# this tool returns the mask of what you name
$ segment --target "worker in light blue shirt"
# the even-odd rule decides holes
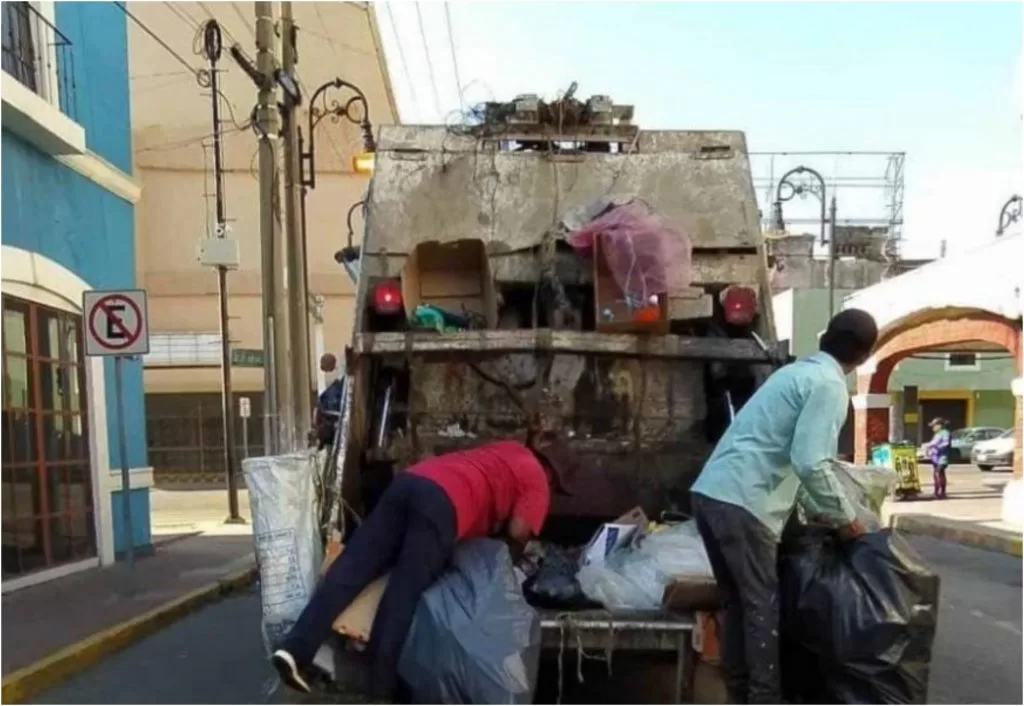
[[[718,443],[691,490],[693,513],[728,612],[722,642],[722,662],[731,703],[782,703],[778,661],[777,547],[783,528],[793,511],[799,494],[806,496],[817,512],[851,538],[864,532],[830,467],[836,455],[840,430],[846,419],[849,400],[845,376],[868,359],[877,339],[877,326],[871,315],[859,310],[846,310],[833,317],[821,338],[819,352],[788,365],[773,374],[744,405]]]

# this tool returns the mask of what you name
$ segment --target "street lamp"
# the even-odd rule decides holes
[[[826,213],[826,181],[819,172],[806,166],[799,166],[785,173],[780,179],[776,189],[776,198],[772,208],[773,229],[784,231],[785,227],[782,211],[782,203],[809,192],[815,195],[820,200],[820,245],[828,244],[828,283],[829,319],[834,315],[835,263],[836,201],[834,194],[829,205],[829,214]],[[818,188],[801,183],[796,183],[789,178],[800,175],[808,175],[818,181]],[[826,226],[830,227],[830,237],[826,238]],[[783,186],[789,189],[788,194],[783,195]]]
[[[1015,194],[1009,198],[1002,208],[999,217],[999,224],[996,233],[997,238],[1002,236],[1010,225],[1021,219],[1022,215],[1022,207],[1024,207],[1024,199],[1020,194]]]
[[[310,97],[308,112],[308,149],[304,148],[302,130],[298,130],[299,180],[301,185],[300,200],[301,229],[303,242],[307,242],[307,210],[306,205],[308,190],[316,188],[315,141],[315,131],[320,122],[328,115],[335,124],[343,118],[360,127],[364,151],[353,158],[352,166],[354,171],[361,174],[367,173],[367,163],[372,171],[373,157],[376,146],[369,117],[369,105],[365,95],[359,87],[340,78],[336,78],[319,86]],[[336,99],[328,100],[328,91],[346,89],[354,94],[343,103]],[[303,261],[302,271],[305,282],[305,292],[309,292],[308,275],[308,261]],[[352,112],[355,105],[362,105],[361,116]],[[306,316],[306,340],[309,336],[308,320]]]
[[[336,261],[344,267],[355,284],[358,280],[358,269],[357,264],[361,255],[361,246],[353,244],[354,230],[352,220],[355,213],[358,209],[362,209],[364,218],[367,205],[366,199],[354,203],[348,210],[346,217],[347,235],[347,245],[335,253],[334,257]]]
[[[361,131],[364,151],[353,158],[353,170],[359,173],[365,173],[368,167],[372,169],[372,155],[375,151],[376,146],[369,117],[369,106],[364,93],[356,86],[339,78],[335,78],[316,89],[311,98],[308,113],[308,133],[309,145],[308,150],[303,150],[300,137],[300,168],[303,191],[316,188],[315,152],[315,129],[324,118],[330,116],[333,122],[337,122],[343,118],[360,127]],[[343,103],[336,99],[328,100],[327,93],[332,88],[336,90],[347,89],[355,94]],[[354,115],[351,110],[360,103],[362,107],[361,117]]]

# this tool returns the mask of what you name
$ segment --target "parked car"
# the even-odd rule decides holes
[[[998,467],[1012,467],[1013,463],[1014,441],[1013,429],[1008,429],[1001,435],[993,439],[979,442],[972,448],[971,461],[982,471],[990,471]]]
[[[949,461],[952,464],[968,462],[972,457],[972,450],[976,443],[997,438],[1005,432],[1005,428],[989,427],[970,427],[957,430],[952,433]],[[918,461],[928,461],[927,442],[918,447]]]

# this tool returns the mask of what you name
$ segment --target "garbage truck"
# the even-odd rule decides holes
[[[766,254],[744,135],[735,131],[641,130],[634,122],[634,108],[599,95],[582,101],[568,94],[550,102],[529,95],[483,105],[468,126],[382,126],[377,137],[374,172],[365,200],[365,236],[335,256],[357,280],[353,337],[346,351],[347,386],[325,483],[325,541],[341,540],[372,507],[394,475],[423,458],[499,439],[523,439],[537,428],[559,432],[581,459],[576,495],[554,498],[544,534],[565,544],[584,544],[600,525],[637,506],[652,518],[688,513],[688,490],[731,417],[787,352],[774,336]],[[608,650],[611,635],[616,651],[664,652],[676,656],[673,699],[688,702],[693,684],[692,615],[665,613],[600,613],[542,612],[544,646],[553,650]],[[680,236],[670,248],[653,241],[595,238],[586,250],[573,236],[595,219],[627,204],[639,207]],[[626,293],[637,276],[651,283],[640,301]]]

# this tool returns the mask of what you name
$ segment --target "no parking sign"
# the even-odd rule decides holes
[[[123,527],[125,551],[127,562],[131,566],[134,560],[134,531],[129,497],[131,485],[127,446],[126,421],[123,388],[123,360],[127,357],[149,354],[147,303],[145,290],[93,290],[83,293],[83,309],[86,355],[93,357],[114,357],[115,399],[117,414],[118,446],[120,459]]]
[[[149,345],[146,290],[130,290],[110,291],[94,290],[86,292],[83,297],[83,310],[85,318],[85,351],[88,356],[135,356],[149,354]]]

